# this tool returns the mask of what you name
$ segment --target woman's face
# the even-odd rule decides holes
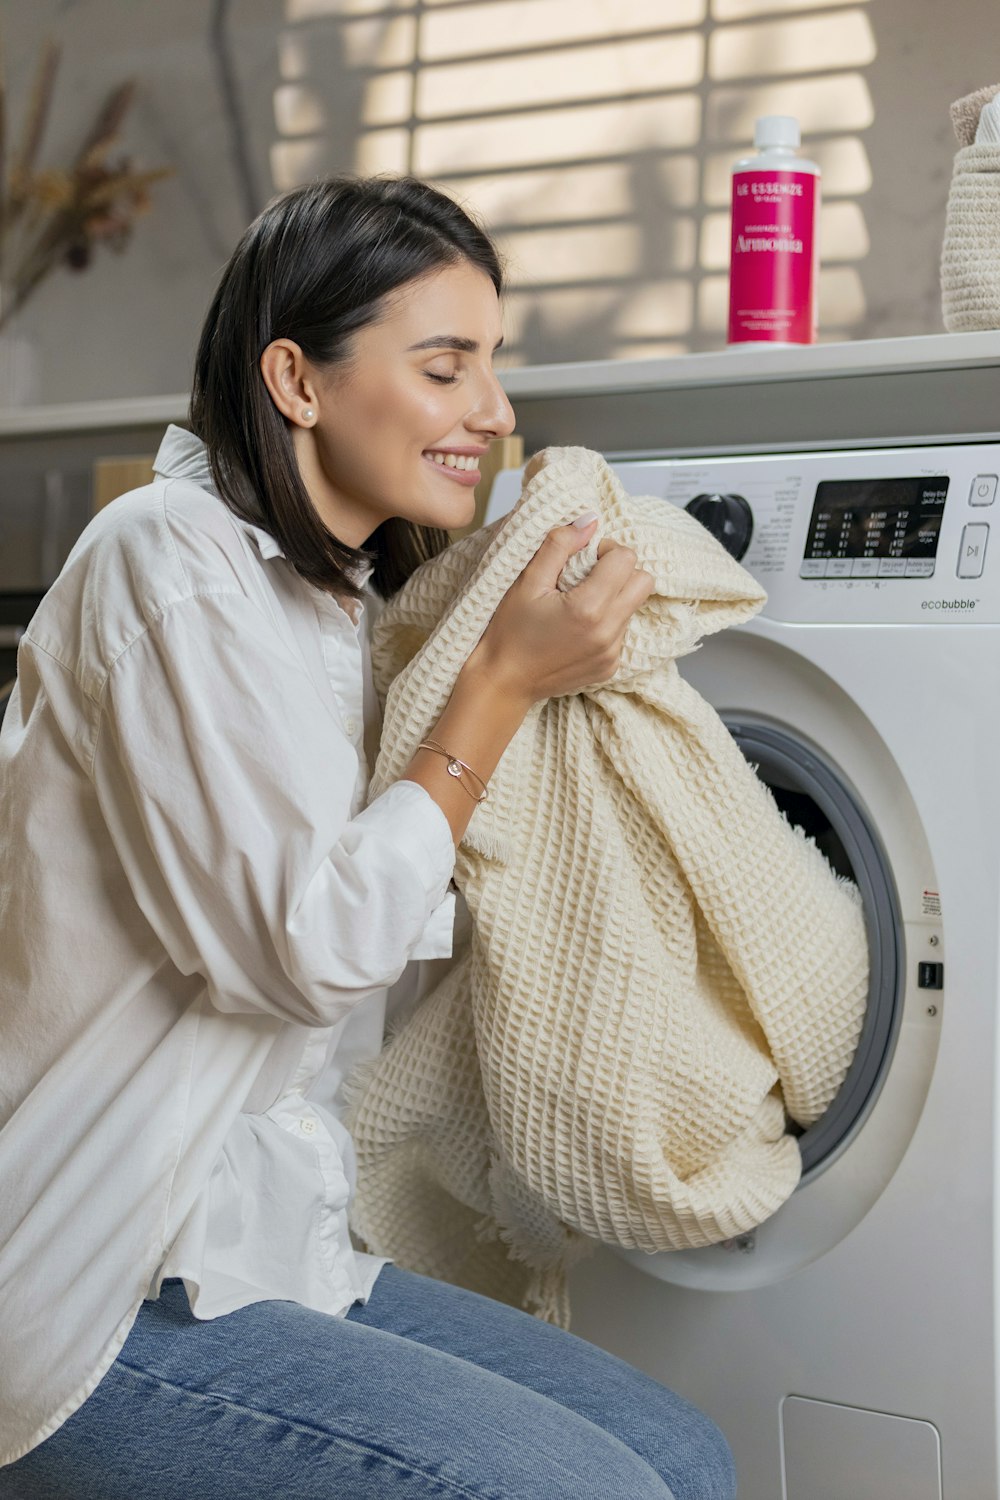
[[[381,522],[393,516],[440,529],[460,528],[472,521],[479,460],[492,438],[511,432],[515,415],[493,370],[493,354],[501,339],[500,303],[493,284],[484,272],[464,260],[408,283],[387,299],[382,318],[355,334],[347,363],[312,372],[317,392],[315,425],[307,431],[313,443],[297,442],[304,481],[319,514],[338,538],[349,545],[361,546]]]

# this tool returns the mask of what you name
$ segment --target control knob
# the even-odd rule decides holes
[[[696,496],[686,505],[685,509],[710,532],[736,560],[740,560],[745,554],[749,546],[753,530],[753,513],[747,500],[739,494],[705,493]]]

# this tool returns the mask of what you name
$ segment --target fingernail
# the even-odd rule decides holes
[[[571,524],[578,529],[585,529],[599,518],[596,512],[590,511],[576,518]]]

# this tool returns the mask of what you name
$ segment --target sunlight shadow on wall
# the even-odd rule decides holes
[[[512,363],[676,353],[724,343],[727,301],[729,172],[734,159],[748,151],[757,114],[790,113],[801,121],[805,149],[822,167],[820,326],[823,339],[857,337],[867,311],[858,266],[870,249],[863,204],[872,182],[864,138],[874,119],[865,70],[876,54],[866,0],[620,0],[414,0],[286,0],[272,167],[278,190],[344,165],[361,172],[411,172],[436,182],[482,215],[496,234],[510,263],[508,358]]]

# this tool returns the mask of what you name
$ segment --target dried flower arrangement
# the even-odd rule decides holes
[[[19,310],[35,290],[60,264],[77,271],[87,268],[99,243],[119,253],[128,244],[136,218],[150,208],[149,187],[171,173],[173,169],[135,170],[129,157],[110,157],[135,94],[134,80],[116,87],[107,97],[69,168],[40,170],[36,164],[51,109],[60,47],[51,39],[43,47],[20,139],[7,167],[7,116],[5,92],[0,78],[0,331]]]

